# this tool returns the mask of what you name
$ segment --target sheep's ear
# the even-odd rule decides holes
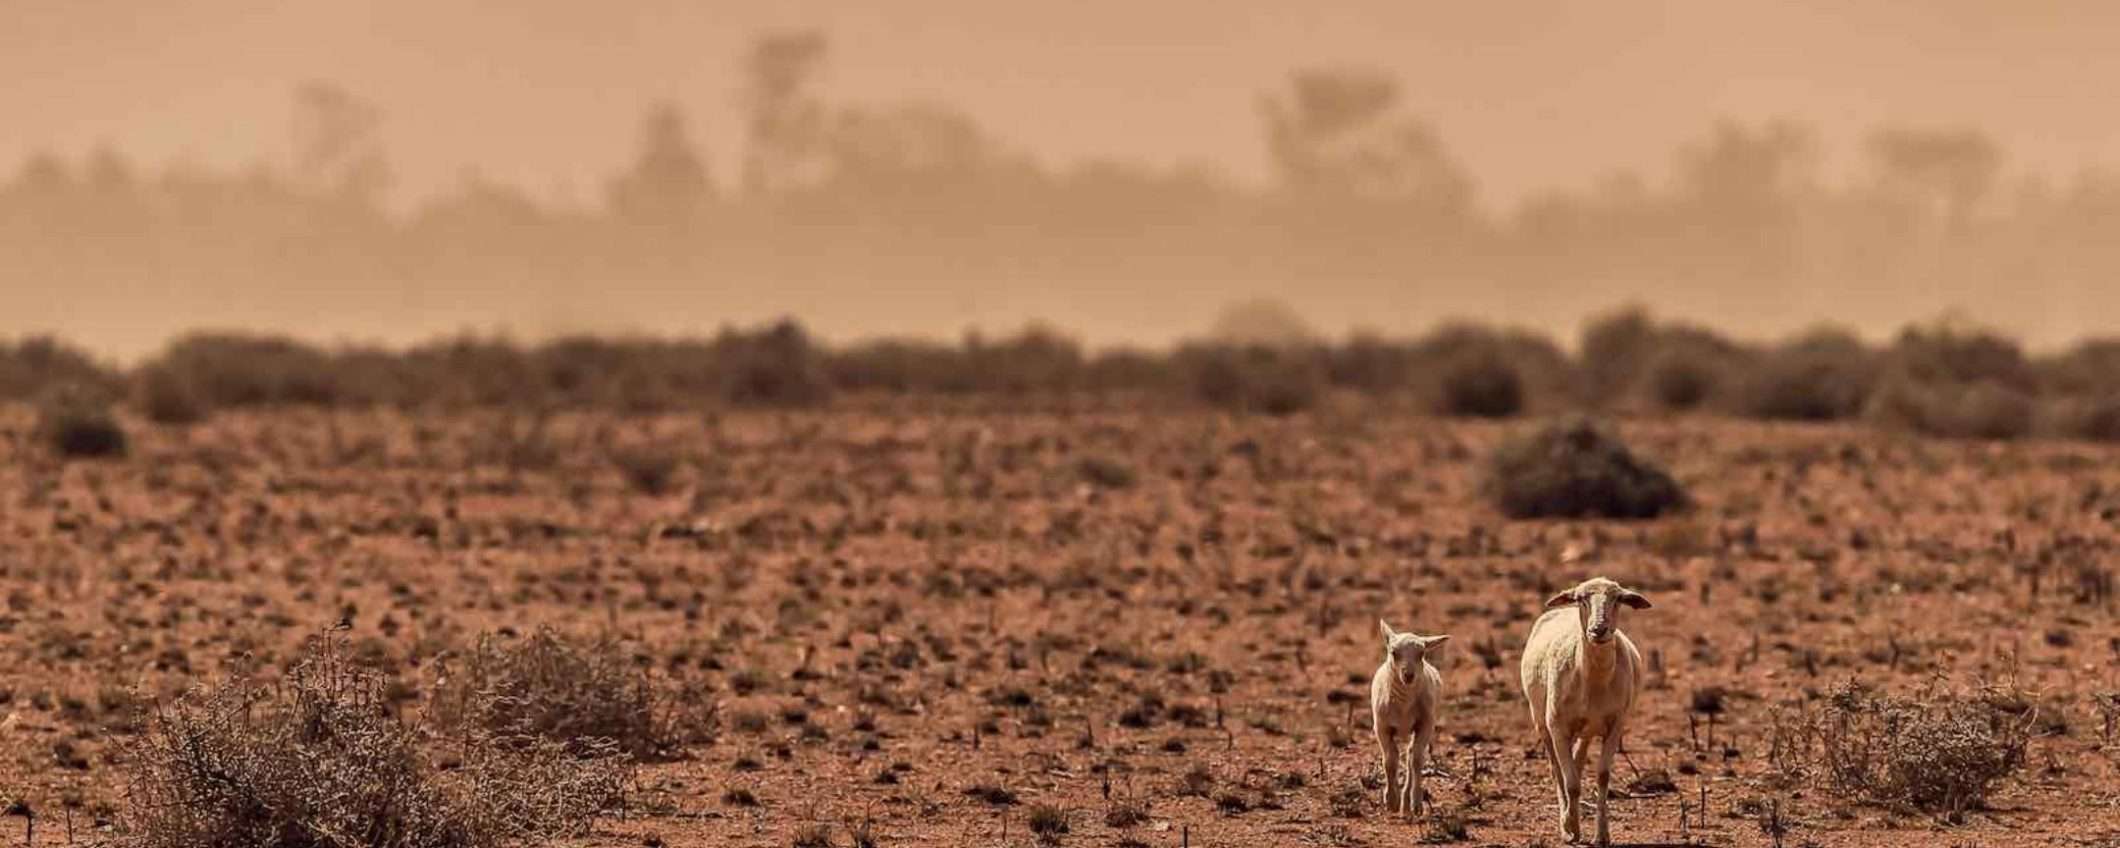
[[[1577,600],[1572,589],[1556,594],[1547,600],[1545,607],[1550,609],[1575,605]]]
[[[1421,637],[1421,642],[1424,654],[1424,658],[1432,664],[1441,660],[1444,656],[1443,644],[1449,640],[1450,636],[1446,634],[1425,637]]]
[[[1422,637],[1420,640],[1424,648],[1433,648],[1449,640],[1450,636],[1446,634]]]
[[[1378,623],[1383,638],[1388,642],[1397,635],[1390,625],[1379,618]]]
[[[1648,609],[1653,606],[1646,597],[1632,590],[1624,590],[1618,596],[1618,600],[1623,604],[1636,609]]]

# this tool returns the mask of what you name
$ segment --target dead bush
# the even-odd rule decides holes
[[[1525,404],[1523,378],[1499,350],[1481,350],[1464,354],[1444,364],[1440,375],[1436,411],[1446,415],[1491,418],[1511,417],[1521,412]]]
[[[682,465],[681,458],[673,451],[650,447],[643,447],[616,452],[611,459],[621,472],[630,488],[645,495],[660,496],[669,493]]]
[[[1868,406],[1868,414],[1876,421],[1926,434],[1954,438],[2005,439],[2025,436],[2032,430],[2037,377],[2016,343],[1993,333],[1945,323],[1906,329],[1888,353],[1885,371]]]
[[[1747,368],[1731,400],[1739,413],[1755,418],[1821,421],[1847,418],[1862,412],[1877,376],[1876,355],[1852,334],[1837,330],[1819,330],[1766,352]]]
[[[142,415],[159,424],[170,425],[189,425],[203,420],[208,414],[207,404],[195,385],[183,375],[171,369],[160,367],[150,367],[142,370],[135,377],[133,388],[134,405]]]
[[[340,641],[314,639],[301,659],[277,685],[240,677],[214,689],[196,689],[155,712],[147,733],[125,759],[130,774],[128,840],[144,848],[194,848],[201,845],[270,846],[277,848],[463,848],[544,842],[578,833],[618,799],[629,770],[625,760],[607,749],[572,752],[541,740],[479,735],[449,748],[454,761],[446,769],[423,751],[423,732],[393,715],[383,676],[351,663]]]
[[[1664,470],[1635,457],[1622,442],[1585,417],[1572,416],[1507,440],[1490,456],[1487,489],[1503,513],[1513,518],[1568,517],[1649,518],[1684,507],[1688,499],[1678,483]]]
[[[40,336],[24,338],[14,343],[0,341],[0,400],[32,399],[63,386],[105,388],[116,384],[116,378],[83,350],[55,338]]]
[[[1195,397],[1212,406],[1240,412],[1257,412],[1272,415],[1288,415],[1314,407],[1328,376],[1325,366],[1308,349],[1256,347],[1190,346],[1174,354],[1177,362],[1187,375]]]
[[[34,436],[57,455],[68,458],[105,458],[125,455],[128,447],[127,435],[111,411],[110,406],[98,393],[82,387],[66,386],[48,393],[39,404]]]
[[[488,635],[449,668],[435,694],[434,713],[444,726],[457,729],[479,728],[489,732],[538,736],[582,753],[608,742],[638,760],[670,759],[681,753],[688,723],[678,702],[646,675],[615,638],[574,639],[542,627],[525,639],[506,641]]]
[[[2120,395],[2102,397],[2068,398],[2053,400],[2047,404],[2049,425],[2052,432],[2065,437],[2099,442],[2120,442]]]
[[[1885,694],[1851,681],[1828,694],[1812,726],[1825,776],[1836,790],[1853,793],[1877,803],[1908,806],[1958,822],[1966,810],[1982,807],[1995,784],[2022,769],[2035,711],[2013,714],[1991,695],[1970,696],[1933,686],[1908,698]]]
[[[1880,384],[1868,407],[1868,415],[1877,422],[1932,436],[1972,439],[2012,439],[2030,434],[2034,419],[2034,398],[2023,390],[1989,378],[1971,382],[1921,382],[1897,374]]]

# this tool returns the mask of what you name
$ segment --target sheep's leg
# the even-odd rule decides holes
[[[1424,718],[1418,728],[1408,754],[1409,784],[1406,808],[1409,813],[1417,815],[1422,811],[1424,799],[1423,786],[1423,772],[1428,753],[1433,740],[1434,728],[1432,718]]]
[[[1598,818],[1597,841],[1600,846],[1610,846],[1609,821],[1609,786],[1613,759],[1618,747],[1620,735],[1616,726],[1604,735],[1597,775],[1597,814]]]
[[[1580,770],[1573,756],[1571,741],[1563,728],[1549,725],[1549,743],[1554,756],[1562,808],[1562,829],[1565,840],[1571,843],[1579,842],[1581,834],[1578,801],[1580,789]]]
[[[1568,809],[1566,787],[1562,764],[1555,744],[1546,724],[1535,719],[1534,724],[1538,735],[1540,748],[1547,758],[1551,768],[1560,807],[1564,820]]]
[[[1387,813],[1399,811],[1399,794],[1397,790],[1399,774],[1398,755],[1399,751],[1394,734],[1380,726],[1376,735],[1383,763],[1385,777],[1383,790],[1383,798]]]

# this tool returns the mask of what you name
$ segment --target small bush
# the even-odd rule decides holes
[[[487,635],[450,673],[435,695],[435,713],[444,725],[542,737],[568,746],[570,750],[585,750],[607,741],[638,760],[668,759],[680,753],[685,739],[679,710],[638,667],[615,639],[574,640],[542,627],[526,639],[505,644]]]
[[[1746,370],[1733,400],[1740,414],[1763,419],[1822,421],[1850,418],[1863,410],[1877,376],[1876,356],[1854,336],[1835,330],[1821,330],[1767,352]]]
[[[2120,442],[2120,395],[2083,398],[2065,398],[2050,403],[2052,428],[2058,434],[2066,437],[2101,442]]]
[[[1829,694],[1816,720],[1814,731],[1827,778],[1837,790],[1854,793],[1878,803],[1904,804],[1957,821],[1965,811],[1983,806],[1993,785],[2023,768],[2034,711],[2019,716],[1998,708],[1996,699],[1929,690],[1914,697],[1885,696],[1851,681]]]
[[[1568,517],[1649,518],[1683,507],[1688,499],[1676,481],[1665,471],[1636,458],[1621,442],[1583,417],[1570,417],[1504,442],[1490,458],[1488,489],[1503,513],[1513,518]]]
[[[99,389],[116,385],[116,378],[81,349],[51,337],[29,337],[14,343],[0,341],[0,400],[15,400],[35,398],[60,387],[70,386]]]
[[[1070,832],[1068,817],[1065,810],[1049,804],[1040,804],[1033,807],[1029,812],[1027,824],[1032,833],[1036,834],[1046,841],[1054,841],[1059,836]]]
[[[1181,349],[1174,358],[1187,374],[1196,398],[1213,406],[1234,411],[1287,415],[1314,407],[1329,376],[1322,363],[1307,349],[1255,347],[1241,348],[1195,346]]]
[[[1461,356],[1443,366],[1439,384],[1437,411],[1446,415],[1491,418],[1501,418],[1517,415],[1524,407],[1524,390],[1522,377],[1499,351],[1483,350]]]
[[[571,753],[552,743],[479,735],[450,750],[460,760],[445,770],[423,753],[419,729],[394,717],[383,677],[350,663],[340,642],[318,638],[276,686],[240,678],[214,690],[194,690],[154,715],[147,734],[125,758],[131,781],[129,827],[141,848],[193,848],[208,845],[308,848],[481,848],[522,842],[541,843],[582,832],[596,815],[617,800],[628,774],[624,759],[607,751]]]
[[[681,465],[679,457],[671,451],[649,448],[640,448],[618,452],[612,459],[632,490],[651,496],[660,496],[668,493]]]
[[[2015,439],[2030,433],[2034,419],[2034,399],[2026,392],[1997,381],[1984,379],[1976,382],[1919,382],[1903,378],[1885,380],[1873,396],[1868,413],[1876,421],[1932,436],[1975,439]]]
[[[35,436],[57,455],[68,458],[104,458],[123,456],[128,450],[128,438],[112,413],[108,404],[85,389],[67,387],[50,393],[39,405]]]
[[[830,398],[832,387],[823,357],[802,326],[791,320],[784,320],[756,333],[726,333],[716,343],[714,353],[724,368],[723,400],[734,406],[799,407],[820,405]]]
[[[183,426],[196,423],[204,419],[208,413],[206,402],[194,385],[180,373],[164,367],[149,367],[139,372],[134,381],[135,405],[144,416],[158,424]]]
[[[1872,419],[1925,434],[1955,438],[2002,439],[2022,437],[2032,430],[2037,376],[2015,343],[1996,334],[1942,323],[1933,326],[1908,328],[1888,352],[1886,368],[1867,410]]]

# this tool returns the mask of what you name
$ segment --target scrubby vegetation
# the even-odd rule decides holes
[[[1904,805],[1961,823],[1966,812],[1984,807],[1996,784],[2024,769],[2037,711],[1991,692],[1972,696],[1931,685],[1912,695],[1890,694],[1850,681],[1828,693],[1807,731],[1811,737],[1803,744],[1813,745],[1821,776],[1833,788],[1881,804]]]
[[[488,635],[452,664],[435,698],[436,714],[446,726],[552,740],[577,753],[612,746],[638,760],[668,759],[680,751],[686,734],[706,731],[703,713],[677,700],[674,693],[639,670],[622,644],[613,638],[574,639],[541,627],[527,637],[510,641]]]
[[[487,407],[539,410],[604,409],[638,413],[723,408],[797,408],[894,396],[1022,402],[1117,402],[1164,407],[1199,406],[1278,417],[1311,411],[1336,393],[1445,416],[1496,418],[1579,409],[1617,413],[1696,411],[1768,420],[1827,421],[1855,419],[1950,439],[2004,439],[2044,435],[2107,441],[2120,439],[2120,341],[2093,340],[2056,355],[2029,357],[2008,337],[1956,322],[1912,326],[1887,346],[1870,345],[1846,330],[1824,327],[1781,341],[1749,345],[1691,325],[1659,322],[1637,308],[1591,320],[1573,356],[1537,334],[1453,322],[1411,339],[1362,334],[1330,342],[1309,331],[1244,326],[1164,350],[1088,350],[1061,332],[1039,325],[997,340],[972,333],[956,344],[914,340],[876,340],[841,346],[822,345],[791,320],[694,339],[567,337],[530,345],[497,338],[459,337],[397,351],[358,347],[324,348],[281,337],[218,333],[188,335],[129,371],[114,370],[53,339],[0,344],[0,398],[34,398],[61,388],[129,399],[142,418],[185,426],[223,409],[295,406],[452,410]],[[657,490],[655,469],[619,458],[647,492]]]
[[[1683,490],[1667,472],[1634,456],[1623,443],[1586,417],[1572,416],[1505,441],[1489,458],[1488,490],[1501,512],[1514,518],[1572,517],[1651,518],[1682,507],[1688,502]]]
[[[192,848],[207,845],[295,848],[465,848],[540,843],[581,832],[593,818],[619,800],[629,768],[624,757],[600,744],[578,748],[535,738],[481,732],[449,744],[446,766],[422,729],[395,715],[384,676],[353,663],[342,644],[319,637],[278,684],[244,678],[190,692],[155,713],[146,734],[126,758],[131,784],[127,833],[140,848]]]
[[[39,404],[36,425],[36,437],[58,456],[70,458],[93,458],[122,456],[129,446],[127,436],[108,404],[90,390],[76,386],[67,386],[50,392]]]

